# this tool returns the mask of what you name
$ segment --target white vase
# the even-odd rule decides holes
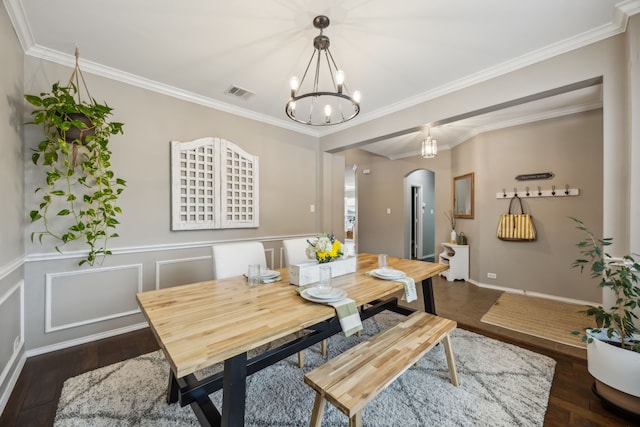
[[[451,233],[451,238],[450,243],[455,244],[456,244],[457,240],[457,234],[455,230],[452,230]]]

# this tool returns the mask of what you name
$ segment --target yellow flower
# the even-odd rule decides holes
[[[312,259],[315,258],[318,262],[323,263],[332,261],[342,256],[342,252],[341,250],[342,246],[340,242],[336,240],[333,234],[323,233],[313,240],[309,240],[309,246],[306,251],[308,257]]]

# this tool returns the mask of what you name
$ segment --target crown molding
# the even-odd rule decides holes
[[[624,19],[626,28],[626,22],[630,16],[640,13],[640,0],[625,0],[619,2],[615,4],[615,12],[619,13],[621,19]]]
[[[260,122],[318,138],[350,128],[388,115],[458,90],[466,88],[485,81],[602,40],[624,32],[630,16],[640,13],[640,0],[625,0],[615,4],[613,22],[595,29],[481,71],[374,111],[364,114],[353,120],[334,128],[324,128],[320,130],[300,125],[255,112],[148,79],[100,64],[79,59],[84,71],[169,96]],[[75,56],[45,48],[36,44],[24,9],[20,0],[3,0],[4,4],[22,47],[26,55],[47,60],[71,67],[75,66]]]
[[[634,12],[630,14],[622,13],[615,23],[609,24],[554,44],[498,65],[438,87],[432,90],[418,94],[412,97],[378,110],[363,115],[359,121],[352,126],[383,117],[445,95],[483,82],[568,52],[594,43],[624,32],[628,21],[628,17],[640,11],[640,0],[623,2],[636,4],[632,9],[630,4],[628,9]]]
[[[3,0],[4,5],[19,41],[24,52],[26,52],[29,48],[35,44],[31,28],[27,19],[25,11],[20,0]]]
[[[94,62],[79,58],[79,63],[83,71],[89,73],[165,95],[249,119],[312,136],[319,137],[315,130],[304,127],[299,127],[292,123],[229,104],[188,91],[145,78]],[[36,44],[25,51],[26,55],[56,63],[73,68],[75,64],[75,56],[47,48]]]

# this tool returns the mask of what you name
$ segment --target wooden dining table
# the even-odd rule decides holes
[[[243,426],[245,415],[246,377],[341,331],[334,307],[305,300],[297,293],[297,286],[289,284],[288,269],[279,269],[283,280],[250,288],[244,276],[209,281],[138,293],[136,299],[170,366],[167,402],[191,406],[202,426]],[[377,254],[357,254],[357,267],[356,272],[332,278],[332,286],[343,289],[360,309],[360,318],[364,320],[386,309],[407,315],[415,310],[398,304],[398,297],[402,296],[404,284],[394,280],[381,280],[366,273],[377,268]],[[449,267],[440,264],[390,257],[388,262],[390,267],[404,272],[422,286],[425,311],[436,315],[431,278]],[[249,359],[247,353],[265,344],[271,343],[285,337],[293,337],[283,344]],[[224,366],[221,371],[205,378],[199,378],[194,373],[221,362]],[[208,394],[223,389],[222,409],[218,410],[210,399]],[[304,329],[306,334],[296,334]]]

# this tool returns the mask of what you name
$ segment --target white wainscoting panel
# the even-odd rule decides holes
[[[19,356],[24,345],[24,281],[20,280],[5,293],[0,296],[0,328],[2,328],[0,347],[0,360],[6,361],[0,374],[0,385],[3,384]]]
[[[50,273],[46,275],[45,316],[45,332],[48,333],[134,314],[140,312],[135,295],[143,290],[142,275],[142,264],[129,265],[70,272]]]
[[[205,281],[213,279],[213,272],[212,255],[207,256],[193,257],[187,258],[157,261],[155,271],[155,289],[162,289],[180,285]]]

